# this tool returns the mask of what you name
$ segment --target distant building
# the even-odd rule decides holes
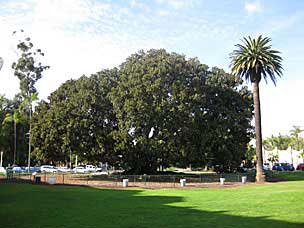
[[[286,150],[278,150],[277,148],[271,151],[270,151],[263,149],[263,159],[264,163],[269,163],[272,165],[273,162],[271,162],[272,158],[277,157],[279,163],[288,163],[293,164],[294,168],[295,167],[300,163],[304,163],[304,157],[303,159],[304,153],[304,151],[298,151],[294,150],[290,147]]]

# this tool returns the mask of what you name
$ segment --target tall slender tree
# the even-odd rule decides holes
[[[11,65],[14,71],[14,75],[17,76],[20,81],[20,85],[21,95],[23,98],[24,109],[28,117],[29,121],[29,134],[28,132],[29,139],[28,164],[28,168],[30,168],[31,141],[31,128],[32,106],[33,98],[37,98],[37,91],[35,87],[35,83],[42,77],[42,72],[49,68],[49,66],[44,65],[40,62],[39,58],[45,54],[39,49],[34,49],[34,46],[29,37],[24,37],[26,38],[19,39],[17,44],[18,60]],[[23,30],[20,30],[20,34],[24,32]],[[16,35],[16,32],[12,33]]]
[[[232,74],[239,78],[243,78],[247,81],[251,81],[253,89],[254,111],[255,121],[256,143],[257,170],[256,175],[256,182],[265,182],[265,175],[263,171],[262,142],[261,116],[260,105],[259,84],[262,78],[267,82],[268,77],[276,86],[276,76],[281,77],[283,68],[281,63],[282,59],[278,50],[272,50],[271,39],[267,37],[263,37],[260,35],[257,39],[249,37],[247,38],[244,37],[241,44],[234,45],[238,48],[230,54]]]

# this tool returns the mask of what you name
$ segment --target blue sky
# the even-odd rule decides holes
[[[68,79],[90,74],[105,68],[117,66],[129,55],[141,49],[160,48],[184,54],[188,57],[197,57],[201,62],[211,66],[217,66],[229,71],[229,54],[242,37],[262,35],[271,37],[274,48],[282,52],[284,71],[283,78],[279,80],[276,88],[270,83],[266,86],[262,82],[261,89],[263,124],[263,134],[267,136],[280,133],[287,134],[293,125],[299,125],[304,127],[304,120],[303,116],[304,108],[302,104],[304,83],[302,63],[304,63],[304,1],[292,0],[288,1],[278,0],[216,0],[146,0],[115,1],[71,0],[0,0],[0,25],[1,33],[0,54],[4,59],[5,63],[0,75],[0,93],[11,97],[18,92],[18,81],[13,75],[10,65],[16,58],[15,50],[16,38],[12,36],[12,31],[23,28],[32,39],[34,44],[45,52],[44,62],[52,66],[37,85],[41,98],[45,98],[61,84]]]

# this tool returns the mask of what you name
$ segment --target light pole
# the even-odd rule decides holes
[[[69,164],[70,167],[68,168],[72,169],[72,156],[71,149],[69,149],[70,159],[70,166]]]
[[[32,99],[31,97],[32,95],[29,91],[29,130],[28,135],[29,133],[29,139],[28,154],[28,169],[30,172],[30,167],[31,151],[31,126],[32,110]]]
[[[0,167],[2,167],[3,155],[3,151],[1,151],[1,158],[0,163]]]

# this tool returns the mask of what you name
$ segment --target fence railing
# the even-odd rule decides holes
[[[240,183],[242,182],[242,177],[246,176],[246,182],[255,182],[255,177],[253,173],[240,173],[234,174],[230,173],[226,174],[209,173],[205,173],[197,175],[127,175],[107,175],[85,174],[81,174],[59,173],[55,174],[47,173],[39,173],[35,175],[30,174],[10,173],[7,177],[7,181],[12,182],[20,182],[41,183],[52,184],[75,185],[84,185],[102,187],[122,187],[122,183],[124,179],[128,179],[128,186],[131,187],[158,188],[180,187],[180,180],[185,179],[188,187],[206,187],[212,185],[218,185],[220,182],[220,178],[225,178],[226,185]]]

